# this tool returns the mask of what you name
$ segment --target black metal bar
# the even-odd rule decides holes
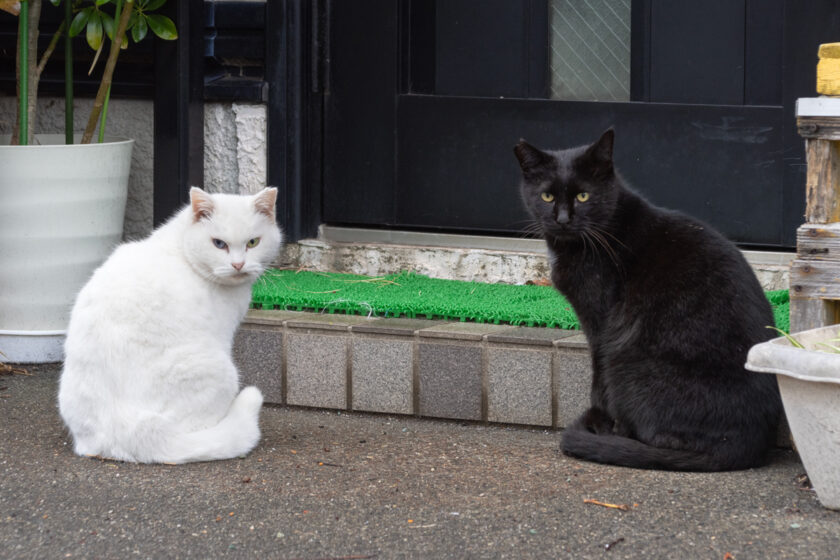
[[[187,201],[189,186],[203,186],[203,112],[204,0],[177,0],[167,3],[164,12],[175,21],[178,28],[179,37],[177,41],[166,41],[155,39],[154,151],[154,187],[153,218],[156,226],[163,222],[179,207]]]
[[[325,38],[311,36],[315,30],[323,31],[325,25],[314,25],[312,19],[321,16],[322,23],[324,6],[319,2],[315,4],[298,0],[279,0],[266,3],[266,46],[265,79],[269,84],[267,147],[268,151],[268,184],[279,187],[278,206],[278,219],[285,231],[288,242],[315,235],[320,222],[321,128],[321,96],[319,92],[327,82],[313,75],[322,64],[314,54],[322,49],[318,46]]]
[[[635,0],[631,4],[631,101],[650,101],[650,79],[651,71],[650,64],[651,14],[651,0]]]
[[[401,42],[400,77],[401,83],[400,92],[405,93],[433,94],[435,90],[435,80],[436,6],[435,0],[404,0],[400,5],[400,10],[398,18],[402,25]]]
[[[527,27],[524,35],[527,46],[525,50],[527,59],[525,63],[528,69],[528,98],[549,98],[551,94],[550,50],[549,17],[549,6],[547,0],[530,0],[525,15],[525,23]]]

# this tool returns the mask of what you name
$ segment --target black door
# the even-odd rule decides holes
[[[540,147],[559,148],[590,142],[609,126],[616,127],[616,164],[629,183],[655,203],[685,211],[707,221],[744,246],[793,247],[804,206],[804,149],[795,127],[794,99],[814,95],[816,48],[840,28],[840,5],[834,0],[405,0],[339,0],[329,3],[328,79],[324,97],[322,220],[333,224],[519,235],[528,223],[518,195],[519,173],[511,148],[521,137]]]

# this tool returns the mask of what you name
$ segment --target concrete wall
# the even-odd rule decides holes
[[[256,192],[266,186],[267,169],[266,148],[266,109],[264,105],[231,103],[207,103],[205,107],[204,139],[205,143],[204,161],[205,185],[211,191],[243,194]]]

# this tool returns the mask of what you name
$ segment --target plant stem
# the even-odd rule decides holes
[[[62,35],[65,28],[65,24],[63,21],[54,34],[47,48],[44,52],[36,68],[36,75],[39,80],[45,66],[57,46],[59,40]]]
[[[64,26],[68,31],[65,35],[64,47],[65,53],[65,144],[73,144],[74,117],[73,112],[74,99],[73,84],[73,63],[72,40],[69,33],[69,27],[73,19],[71,0],[64,0],[65,14]]]
[[[99,130],[98,143],[104,142],[104,137],[110,97],[111,87],[110,84],[106,93],[103,105],[102,114],[100,120],[100,126]],[[118,0],[116,6],[115,15],[115,19],[119,21],[123,7],[123,0]]]
[[[102,143],[104,141],[105,125],[107,117],[110,95],[110,85],[109,87],[104,100],[102,112],[100,120],[99,134],[98,139],[98,143]]]
[[[27,144],[31,143],[36,122],[37,93],[38,89],[39,75],[37,68],[37,45],[39,34],[39,26],[41,11],[41,0],[23,0],[21,4],[20,22],[17,47],[19,56],[17,60],[16,69],[18,101],[17,112],[12,138],[12,144]],[[21,126],[25,127],[26,133],[21,135]]]
[[[126,4],[119,18],[119,22],[113,39],[103,75],[85,131],[82,138],[81,143],[85,144],[90,143],[104,105],[105,98],[112,81],[113,73],[130,16],[133,10],[133,6],[134,0],[126,0]]]
[[[28,0],[22,0],[19,18],[19,73],[19,126],[18,139],[20,145],[28,145],[28,98],[29,64],[28,47],[29,39],[28,35],[29,15],[29,7]]]

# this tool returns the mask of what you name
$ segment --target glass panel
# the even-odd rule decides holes
[[[563,100],[628,101],[630,96],[630,36],[631,0],[550,0],[551,48],[551,98]]]

